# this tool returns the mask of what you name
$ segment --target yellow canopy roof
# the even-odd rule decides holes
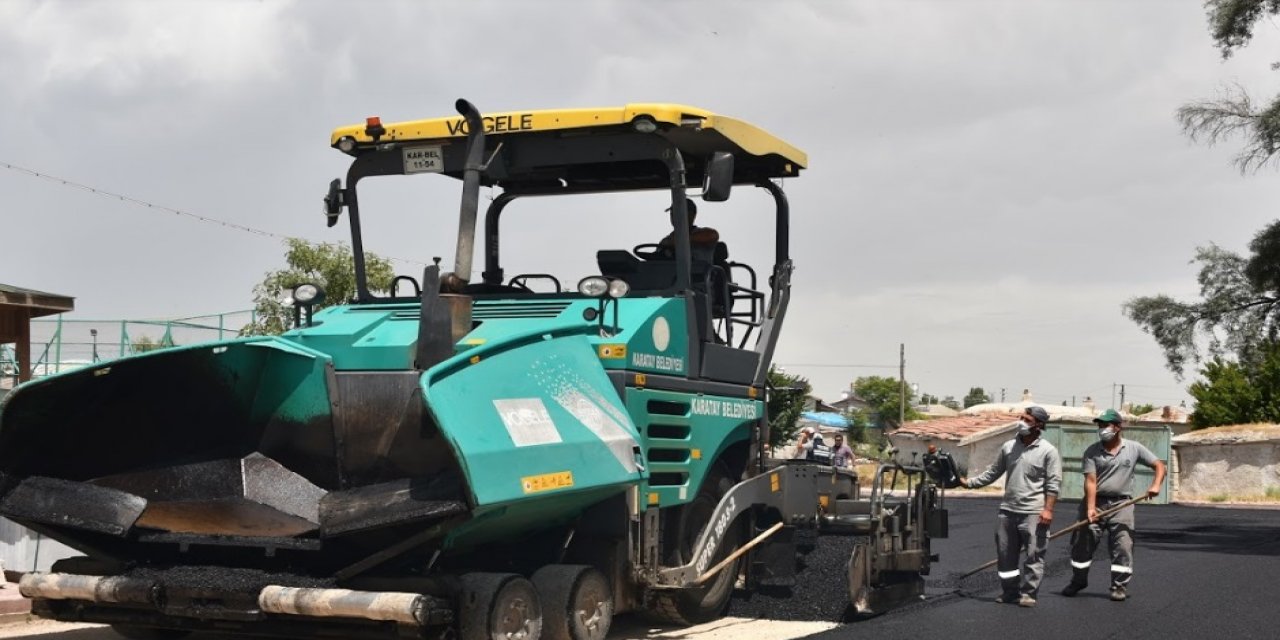
[[[801,150],[749,123],[692,106],[658,103],[640,103],[618,107],[504,112],[483,115],[487,135],[500,137],[525,133],[577,129],[614,128],[630,125],[638,119],[649,119],[674,135],[669,136],[680,150],[705,148],[705,143],[698,138],[714,136],[730,143],[737,149],[726,149],[738,155],[745,154],[761,157],[774,155],[795,166],[783,171],[780,175],[797,175],[798,169],[807,167],[807,155]],[[465,137],[467,132],[464,118],[456,116],[382,124],[386,131],[379,137],[378,142],[441,140]],[[350,137],[362,146],[374,144],[375,140],[368,132],[366,123],[335,128],[331,137],[331,146],[336,146],[341,138]]]

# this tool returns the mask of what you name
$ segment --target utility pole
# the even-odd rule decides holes
[[[898,426],[900,427],[904,424],[905,420],[906,389],[905,384],[905,344],[900,342],[900,413]]]
[[[1005,392],[1005,388],[1001,388],[1000,395],[1000,399],[1001,403],[1004,403],[1005,401],[1006,396]]]
[[[1123,412],[1125,403],[1125,385],[1121,383],[1120,388],[1120,411]]]
[[[1071,402],[1071,406],[1074,407],[1076,406],[1076,396],[1073,395],[1072,398]]]

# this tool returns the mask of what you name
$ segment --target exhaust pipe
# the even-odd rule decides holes
[[[463,115],[468,127],[467,148],[463,177],[463,188],[461,202],[457,249],[455,260],[455,271],[444,276],[445,291],[460,292],[470,279],[472,267],[476,223],[479,201],[480,173],[484,169],[483,158],[485,135],[482,117],[474,105],[464,99],[458,99],[455,105],[458,112]]]
[[[262,611],[275,614],[328,618],[357,618],[379,621],[388,621],[419,626],[434,624],[446,624],[452,621],[452,615],[441,616],[442,613],[451,613],[433,597],[412,593],[359,591],[339,589],[297,588],[271,585],[263,588],[258,598],[258,604]]]

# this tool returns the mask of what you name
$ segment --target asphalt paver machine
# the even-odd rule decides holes
[[[638,610],[681,625],[722,616],[733,590],[796,572],[796,529],[862,536],[849,565],[852,606],[865,613],[917,596],[930,562],[929,537],[946,534],[938,488],[920,468],[888,465],[880,475],[915,478],[905,489],[878,477],[865,497],[853,472],[821,465],[767,460],[766,375],[787,308],[791,284],[789,206],[778,179],[797,176],[808,161],[800,150],[750,124],[695,108],[667,104],[485,115],[459,100],[457,116],[385,125],[375,118],[333,132],[330,145],[353,158],[345,180],[333,180],[324,201],[329,226],[348,218],[358,283],[354,299],[323,308],[323,287],[305,282],[292,291],[298,326],[282,335],[183,346],[100,363],[19,386],[0,404],[0,514],[84,553],[20,581],[37,614],[61,620],[110,623],[126,638],[173,638],[199,629],[290,637],[602,639],[615,613]],[[504,272],[500,224],[504,210],[523,199],[644,190],[670,192],[673,230],[671,242],[634,248],[598,247],[598,270],[569,288],[542,274]],[[436,264],[386,283],[368,281],[361,224],[361,182],[381,175],[409,181],[444,175],[462,182],[456,261],[449,273]],[[774,205],[776,259],[762,282],[750,265],[728,261],[721,245],[693,242],[687,204],[691,184],[705,201],[726,201],[734,187],[756,187]],[[471,277],[477,230],[482,234],[483,270]],[[497,191],[480,218],[480,187]]]

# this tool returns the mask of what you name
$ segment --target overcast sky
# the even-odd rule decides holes
[[[0,11],[0,161],[234,224],[321,241],[345,241],[345,226],[325,228],[319,200],[329,179],[344,174],[347,157],[327,147],[331,129],[377,114],[386,122],[450,115],[455,98],[465,97],[487,112],[651,102],[688,103],[755,123],[809,152],[810,168],[785,184],[793,206],[794,297],[776,360],[810,378],[817,394],[833,400],[858,375],[897,375],[898,344],[907,344],[907,378],[929,393],[962,397],[971,385],[1016,396],[1026,387],[1047,404],[1091,395],[1107,407],[1114,383],[1126,383],[1130,400],[1163,404],[1187,398],[1151,340],[1122,315],[1121,304],[1133,295],[1195,293],[1194,247],[1212,242],[1239,251],[1275,214],[1280,185],[1274,169],[1243,177],[1229,164],[1235,148],[1194,146],[1177,129],[1175,108],[1236,81],[1267,97],[1276,91],[1274,24],[1264,24],[1254,45],[1224,63],[1210,42],[1200,1],[1092,2],[514,2],[34,2],[3,0]],[[96,195],[0,166],[0,282],[75,296],[77,318],[176,317],[250,308],[252,286],[282,262],[282,241]],[[527,206],[503,220],[509,271],[550,271],[571,280],[591,273],[594,248],[624,248],[664,234],[663,195],[652,193]],[[438,177],[388,186],[362,203],[372,250],[419,262],[437,254],[452,262],[459,183]],[[699,221],[719,229],[734,256],[768,270],[768,199],[757,190],[738,189],[729,204],[705,206]],[[419,264],[398,262],[400,273],[420,274]]]

